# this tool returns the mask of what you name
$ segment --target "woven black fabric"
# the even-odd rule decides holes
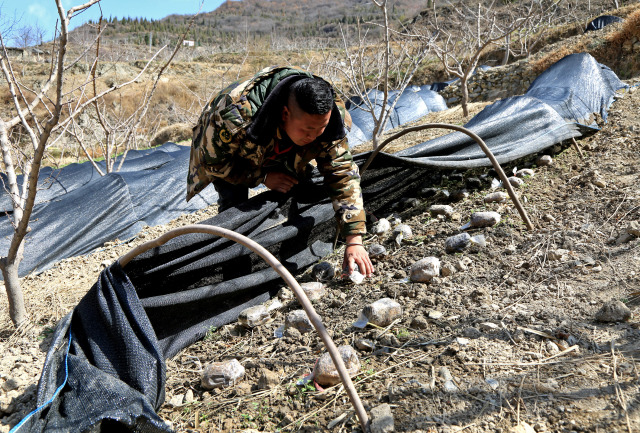
[[[608,25],[615,23],[625,21],[621,18],[616,16],[606,15],[598,17],[591,21],[585,28],[585,32],[599,30],[603,28]]]
[[[60,433],[98,431],[111,432],[126,431],[150,433],[172,432],[170,428],[157,416],[156,411],[164,401],[165,363],[154,330],[136,294],[133,285],[117,263],[102,272],[97,282],[69,315],[65,317],[57,327],[38,386],[37,403],[42,409],[24,420],[18,431],[23,432],[47,431]],[[64,383],[57,395],[56,390]]]

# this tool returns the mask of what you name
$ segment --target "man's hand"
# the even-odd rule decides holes
[[[276,191],[283,193],[287,193],[295,185],[299,182],[293,177],[287,174],[279,172],[269,172],[265,177],[263,184],[271,190]]]
[[[370,277],[374,272],[373,265],[366,250],[362,244],[362,238],[358,235],[347,237],[347,245],[345,250],[342,268],[349,276],[355,269],[355,265],[357,265],[360,273],[366,277]]]

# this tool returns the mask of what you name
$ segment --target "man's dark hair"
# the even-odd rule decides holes
[[[298,80],[293,83],[290,88],[291,95],[293,94],[298,105],[305,113],[312,114],[319,114],[323,115],[331,111],[333,107],[334,97],[334,93],[332,87],[325,81],[319,78],[314,78],[311,77]]]

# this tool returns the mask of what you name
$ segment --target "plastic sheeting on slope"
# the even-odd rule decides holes
[[[106,242],[115,238],[128,239],[140,232],[145,225],[158,225],[215,203],[217,198],[214,190],[204,191],[188,203],[184,199],[186,192],[186,177],[190,149],[185,146],[169,145],[161,148],[171,150],[134,154],[131,160],[125,159],[121,172],[98,176],[89,163],[77,164],[59,171],[57,195],[42,194],[48,201],[42,201],[34,207],[30,225],[32,229],[25,238],[25,251],[24,258],[19,267],[19,275],[23,276],[35,270],[44,270],[63,258],[86,254]],[[13,230],[6,218],[0,226],[0,251],[7,251]],[[49,182],[45,174],[43,183]]]
[[[97,289],[93,289],[56,331],[54,344],[48,355],[38,389],[38,403],[53,400],[46,410],[39,411],[23,425],[30,431],[44,431],[47,425],[57,426],[59,431],[77,431],[90,423],[94,431],[107,431],[116,424],[129,431],[166,432],[152,412],[162,399],[154,385],[164,381],[161,357],[169,357],[204,335],[210,326],[219,326],[235,320],[240,309],[267,300],[282,283],[262,261],[243,247],[227,240],[201,235],[188,235],[174,239],[137,257],[127,265],[124,276],[116,263],[102,273]],[[330,251],[334,220],[331,203],[319,186],[320,178],[317,172],[313,184],[300,184],[293,190],[291,199],[273,192],[265,192],[204,222],[229,228],[250,237],[269,249],[292,272],[300,271]],[[430,165],[420,162],[420,156],[399,158],[381,154],[363,175],[362,184],[364,200],[369,214],[379,215],[400,198],[413,196],[429,179]],[[525,95],[524,99],[510,98],[487,107],[484,115],[473,119],[468,125],[493,135],[492,143],[500,154],[516,155],[507,148],[523,146],[522,138],[513,144],[510,130],[500,129],[499,117],[519,119],[517,124],[510,123],[512,129],[522,128],[522,136],[531,136],[533,126],[544,127],[538,118],[551,116],[550,125],[566,120],[548,104],[541,105],[539,100]],[[597,113],[610,104],[614,90],[606,85],[622,86],[611,77],[604,81],[600,74],[608,75],[602,67],[584,55],[557,63],[551,68],[579,67],[590,79],[603,81],[600,86],[585,86],[575,81],[576,89],[564,93],[578,98]],[[71,359],[67,386],[56,392],[64,377],[68,329],[72,329],[74,353],[81,349],[79,360]],[[571,134],[581,132],[577,127],[586,118],[582,115],[570,122]],[[470,162],[462,157],[457,168],[467,168]],[[355,156],[356,163],[362,164],[369,154]],[[597,92],[601,97],[586,98],[585,91]],[[89,421],[79,415],[84,409],[90,414]],[[123,338],[132,344],[125,347],[118,343]],[[135,357],[140,354],[143,367],[138,367]],[[95,352],[100,354],[95,361],[88,355]],[[559,87],[572,83],[558,80]],[[105,382],[110,393],[101,392]],[[445,157],[447,149],[443,146],[439,151]],[[582,109],[572,110],[567,113],[583,113]],[[113,403],[124,400],[123,408]],[[549,74],[548,77],[560,77],[564,74]],[[104,321],[95,324],[94,316]],[[454,145],[448,151],[458,152]]]
[[[586,27],[584,32],[599,30],[603,28],[608,25],[625,21],[621,18],[616,16],[606,15],[598,17],[591,21]]]
[[[54,169],[50,167],[45,167],[39,172],[38,191],[36,198],[36,204],[52,200],[61,195],[68,193],[93,181],[97,180],[100,176],[89,161],[81,164],[74,163],[60,169]],[[174,158],[171,154],[180,150],[181,147],[173,143],[166,143],[156,148],[139,151],[135,150],[128,152],[119,172],[137,171],[158,168]],[[12,212],[12,207],[10,199],[7,194],[1,194],[0,199],[0,212]],[[4,187],[8,187],[6,175],[1,172],[0,181]],[[97,164],[103,172],[105,172],[106,162],[101,160]],[[19,175],[17,179],[21,189],[23,181],[23,176]],[[115,159],[116,168],[121,161],[121,155]]]
[[[443,97],[436,92],[425,87],[415,88],[411,86],[399,95],[393,92],[390,93],[388,105],[392,105],[396,98],[398,99],[386,125],[385,130],[391,129],[418,119],[425,116],[431,112],[440,111],[447,109],[446,103]],[[363,102],[362,98],[352,97],[349,111],[353,123],[351,131],[347,134],[350,146],[355,146],[372,139],[374,123],[370,113],[359,107]],[[382,110],[383,92],[373,89],[368,92],[369,99],[376,105],[374,111],[377,117]]]
[[[625,86],[609,68],[596,62],[588,53],[569,55],[550,67],[535,80],[524,95],[504,99],[486,107],[464,126],[482,138],[501,164],[542,150],[564,140],[597,130],[594,115],[599,115],[606,120],[606,111],[614,99],[615,92]],[[490,161],[475,142],[464,133],[454,132],[396,153],[390,158],[410,158],[412,163],[426,166],[460,168],[465,168],[490,165]]]

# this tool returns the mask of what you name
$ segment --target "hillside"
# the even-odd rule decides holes
[[[340,40],[339,25],[352,25],[359,19],[363,21],[378,21],[382,14],[369,0],[324,0],[316,1],[304,0],[300,1],[286,0],[242,0],[225,2],[214,11],[200,13],[196,18],[187,39],[194,40],[196,46],[223,46],[236,37],[249,38],[319,38]],[[160,20],[150,20],[133,17],[106,17],[104,39],[109,43],[126,43],[157,46],[174,41],[185,32],[192,17],[188,15],[172,15]],[[392,3],[389,11],[394,20],[404,21],[411,18],[419,12],[420,4],[409,0],[399,0]],[[96,23],[89,23],[73,31],[76,36],[87,33],[94,34]]]

